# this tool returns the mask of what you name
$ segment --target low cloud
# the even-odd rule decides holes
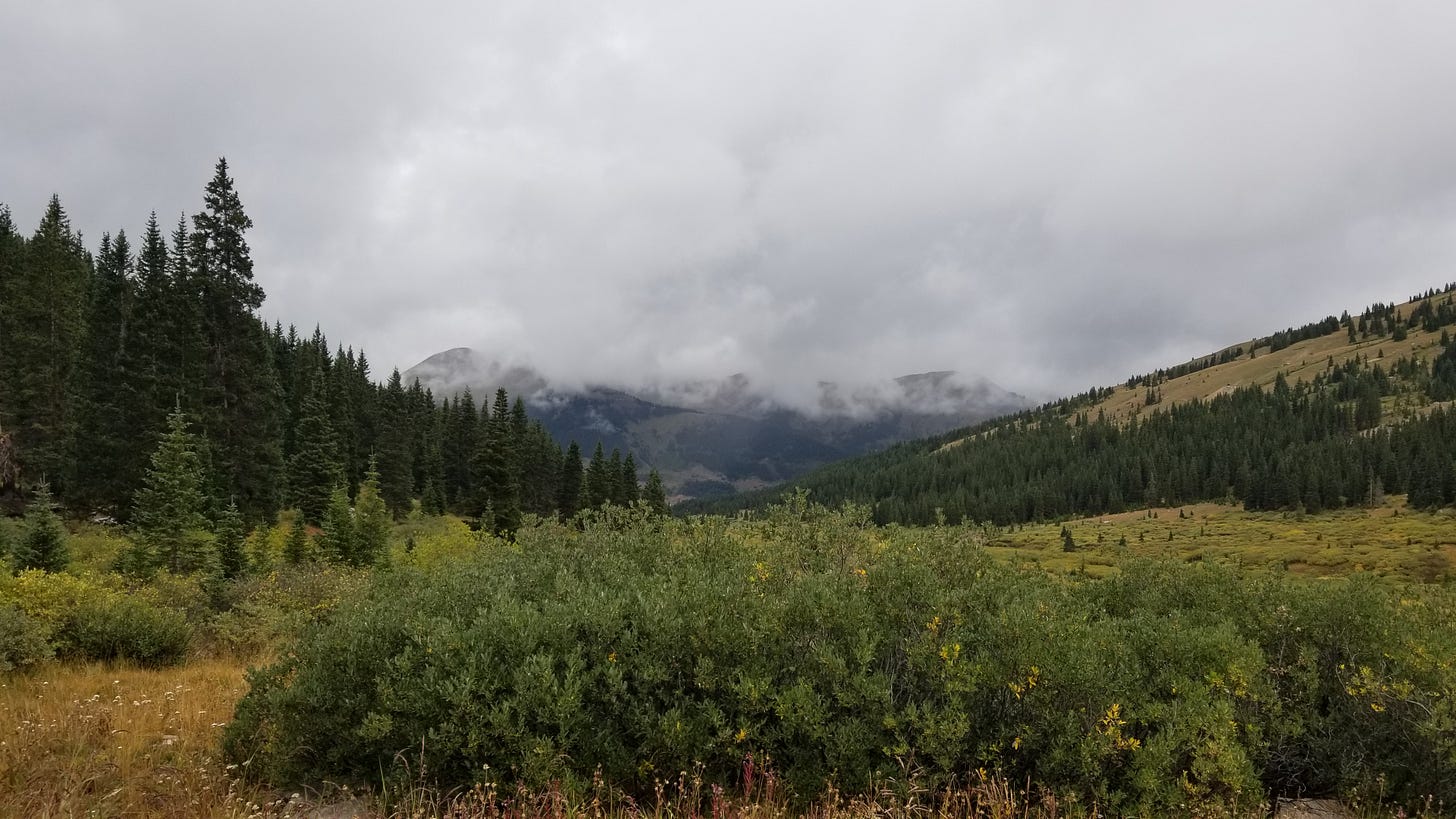
[[[1456,9],[1448,4],[1287,3],[1190,7],[1146,2],[1078,8],[1013,2],[914,4],[853,11],[842,4],[446,3],[423,8],[337,2],[203,6],[178,1],[95,8],[33,3],[10,10],[0,40],[13,72],[0,94],[0,197],[28,229],[54,190],[93,243],[103,229],[138,233],[152,208],[167,222],[197,208],[215,156],[227,154],[256,228],[251,236],[268,315],[367,349],[378,374],[461,345],[568,380],[637,383],[746,374],[789,392],[825,379],[860,384],[933,369],[975,373],[1037,398],[1108,382],[1286,326],[1456,279],[1456,111],[1445,102],[1456,80]]]

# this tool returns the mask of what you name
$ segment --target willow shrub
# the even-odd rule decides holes
[[[76,575],[29,570],[14,576],[0,574],[0,606],[11,606],[25,615],[47,642],[47,653],[65,659],[110,661],[123,660],[154,667],[176,663],[184,658],[193,633],[185,607],[200,597],[196,582],[185,578],[158,577],[154,586],[130,589],[115,575]]]
[[[827,512],[799,498],[757,521],[665,521],[610,514],[577,528],[544,523],[521,531],[517,543],[486,542],[469,556],[421,568],[398,565],[303,634],[274,664],[256,671],[224,739],[231,759],[276,782],[424,775],[443,786],[495,781],[589,783],[597,770],[616,787],[646,795],[656,782],[700,765],[706,779],[732,786],[747,754],[769,761],[801,798],[812,798],[830,782],[851,792],[913,773],[926,785],[948,784],[982,768],[1129,813],[1175,813],[1196,802],[1251,806],[1274,794],[1364,792],[1411,801],[1430,793],[1454,803],[1452,761],[1450,598],[1438,590],[1402,590],[1367,581],[1300,583],[1200,566],[1142,563],[1107,581],[1070,581],[992,563],[967,529],[870,528],[862,511]]]

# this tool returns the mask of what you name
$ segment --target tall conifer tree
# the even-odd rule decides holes
[[[581,451],[575,440],[570,442],[561,464],[561,474],[558,486],[557,507],[561,520],[568,520],[574,516],[581,507],[583,488],[583,469]]]
[[[655,468],[650,470],[647,481],[642,494],[642,498],[647,504],[650,510],[659,515],[665,516],[671,513],[668,504],[664,486],[660,475]]]
[[[394,369],[380,399],[380,428],[376,442],[377,468],[380,490],[385,502],[396,518],[402,517],[410,511],[413,492],[413,480],[411,412],[399,371]]]
[[[191,268],[202,297],[202,327],[206,347],[205,376],[200,398],[204,432],[215,447],[216,465],[223,484],[235,493],[245,514],[266,517],[278,508],[278,490],[283,477],[282,444],[282,395],[267,331],[254,314],[263,301],[263,291],[253,280],[253,264],[245,234],[253,223],[244,211],[224,159],[220,159],[205,192],[203,211],[193,217],[193,232],[189,245]]]
[[[127,353],[130,336],[133,295],[131,250],[124,231],[118,232],[114,242],[109,235],[103,235],[87,312],[86,343],[78,368],[78,387],[75,397],[76,436],[73,440],[73,473],[68,494],[70,502],[91,509],[103,509],[123,517],[138,476],[130,472],[140,419],[132,417],[137,405],[126,399],[134,376]]]
[[[321,524],[333,489],[344,482],[344,472],[338,457],[338,444],[327,410],[324,375],[319,368],[315,367],[307,395],[303,400],[294,433],[295,451],[289,461],[288,485],[292,504],[300,510],[306,522]]]
[[[18,266],[6,273],[0,300],[0,340],[5,349],[0,376],[0,428],[13,432],[25,474],[60,486],[69,470],[73,425],[71,397],[83,340],[91,274],[91,262],[57,197],[53,196],[33,237],[26,244]]]

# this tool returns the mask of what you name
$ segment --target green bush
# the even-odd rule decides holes
[[[268,650],[286,638],[298,634],[307,624],[328,614],[343,596],[358,594],[367,576],[365,572],[325,563],[314,563],[297,566],[284,566],[266,576],[248,576],[224,585],[219,602],[222,611],[209,622],[204,632],[205,642],[211,647],[238,655],[251,656]]]
[[[192,633],[185,612],[162,603],[156,590],[149,587],[128,590],[117,576],[79,576],[28,570],[16,576],[0,578],[0,605],[11,604],[44,627],[54,654],[59,657],[88,660],[128,660],[151,666],[182,660]],[[177,594],[191,587],[184,584],[163,587]]]
[[[706,779],[731,785],[747,754],[771,763],[800,797],[817,796],[829,781],[852,793],[913,771],[925,786],[945,785],[982,768],[1096,802],[1115,813],[1182,814],[1195,802],[1250,808],[1274,793],[1368,793],[1413,802],[1428,794],[1456,803],[1453,764],[1451,596],[1440,589],[1402,590],[1365,580],[1317,584],[1239,574],[1208,565],[1142,564],[1108,580],[1068,580],[993,564],[966,528],[873,529],[862,509],[832,513],[795,500],[761,521],[635,519],[621,512],[588,519],[582,530],[548,523],[520,530],[517,544],[486,546],[458,560],[395,568],[309,626],[272,666],[257,670],[224,739],[229,756],[277,782],[404,774],[403,760],[449,786],[493,778],[586,785],[596,772],[631,793],[651,793],[655,781],[701,765]]]
[[[174,609],[158,607],[138,598],[122,596],[83,601],[71,615],[58,635],[70,654],[90,660],[129,660],[145,666],[167,665],[181,660],[185,654],[191,632],[183,613]]]
[[[52,658],[53,652],[49,640],[49,631],[44,624],[28,615],[12,604],[0,604],[0,672],[6,672]]]

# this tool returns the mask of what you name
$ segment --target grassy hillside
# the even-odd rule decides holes
[[[1205,400],[1242,386],[1255,385],[1270,389],[1281,372],[1290,381],[1311,381],[1331,364],[1342,365],[1358,356],[1385,363],[1387,367],[1404,358],[1420,357],[1433,358],[1442,351],[1442,328],[1427,330],[1418,325],[1407,329],[1405,340],[1395,341],[1390,335],[1351,339],[1344,329],[1295,343],[1278,351],[1271,351],[1268,337],[1249,356],[1246,345],[1237,345],[1194,360],[1216,359],[1235,350],[1244,351],[1229,361],[1166,380],[1144,377],[1112,388],[1112,393],[1091,408],[1091,413],[1103,412],[1113,418],[1123,419],[1135,417],[1148,410],[1146,380],[1154,380],[1162,401],[1154,407],[1163,407],[1194,400]],[[1451,301],[1451,293],[1407,301],[1394,309],[1401,317],[1410,316],[1424,303],[1438,304]]]

